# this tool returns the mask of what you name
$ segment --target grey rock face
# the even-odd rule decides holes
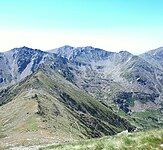
[[[73,48],[65,49],[65,47],[60,47],[62,48],[57,49],[57,55],[66,57],[68,59],[72,69],[71,70],[74,75],[74,82],[81,88],[85,90],[91,94],[97,99],[106,103],[111,103],[119,97],[117,93],[121,92],[124,93],[137,93],[135,94],[140,96],[139,92],[145,100],[146,99],[154,103],[159,103],[162,99],[162,95],[163,83],[162,85],[163,78],[161,69],[160,69],[155,66],[149,61],[140,56],[136,56],[129,53],[125,51],[121,51],[117,53],[105,51],[101,49],[90,47],[85,47]],[[161,52],[163,50],[157,49],[159,50],[155,50],[155,59],[161,62],[162,57]],[[132,110],[132,106],[127,106],[128,111]],[[70,54],[65,56],[65,51]],[[128,105],[123,101],[122,99],[123,105]],[[140,99],[140,103],[144,103]],[[137,101],[140,98],[136,98]],[[70,49],[70,53],[68,52]],[[159,98],[159,102],[157,101]],[[151,96],[156,95],[158,96]]]
[[[49,70],[57,70],[60,74],[83,90],[84,90],[106,105],[115,104],[127,112],[132,111],[133,105],[129,105],[130,102],[125,102],[127,101],[132,100],[133,96],[136,101],[140,100],[140,103],[144,103],[140,99],[140,94],[143,99],[147,99],[153,103],[153,105],[161,103],[163,94],[163,85],[162,60],[162,48],[157,49],[138,56],[133,55],[126,51],[120,51],[119,53],[111,52],[106,51],[98,48],[94,48],[90,46],[86,47],[79,47],[75,48],[70,46],[65,46],[48,52],[44,52],[40,50],[24,47],[12,49],[12,50],[4,53],[0,53],[0,87],[17,82],[31,74],[35,72],[40,67],[44,68],[48,73],[52,72]],[[139,97],[137,98],[132,94],[126,98],[120,98],[119,93],[127,94],[133,93]],[[151,62],[150,57],[155,63]],[[156,95],[158,96],[151,96]]]

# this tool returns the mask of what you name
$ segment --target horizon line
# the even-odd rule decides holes
[[[80,48],[84,48],[91,47],[95,49],[99,49],[104,51],[116,53],[123,52],[124,51],[125,53],[125,51],[131,54],[136,55],[140,55],[146,53],[150,51],[159,49],[163,48],[163,46],[160,46],[156,48],[152,49],[150,49],[142,53],[136,54],[133,53],[127,50],[123,50],[123,49],[115,51],[113,50],[107,50],[102,48],[89,45],[87,46],[72,46],[67,44],[59,47],[58,47],[47,50],[45,50],[38,48],[33,48],[29,46],[23,45],[25,46],[18,46],[5,51],[0,51],[0,53],[5,53],[13,50],[16,49],[26,48],[34,50],[39,50],[45,52],[47,52],[57,49],[64,47],[72,47],[74,49]]]

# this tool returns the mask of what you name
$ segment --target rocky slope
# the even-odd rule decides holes
[[[117,112],[120,109],[127,113],[134,112],[138,112],[143,111],[149,109],[156,109],[161,110],[163,96],[162,92],[163,86],[163,75],[161,67],[162,65],[162,48],[156,49],[138,56],[133,55],[126,51],[120,51],[119,53],[111,52],[106,51],[98,48],[94,48],[90,46],[86,47],[79,47],[75,48],[67,45],[48,52],[44,52],[40,50],[35,50],[30,48],[24,47],[13,49],[10,51],[1,54],[0,61],[1,61],[0,70],[0,84],[1,88],[7,85],[15,83],[23,79],[27,76],[35,72],[40,66],[44,66],[45,64],[49,64],[51,69],[60,71],[64,77],[76,85],[81,89],[87,92],[100,101],[104,104],[114,107]]]
[[[51,51],[61,57],[67,58],[71,67],[74,77],[74,81],[79,87],[93,95],[97,99],[104,102],[104,103],[109,104],[113,102],[117,104],[119,108],[120,108],[126,112],[135,111],[141,111],[149,108],[158,109],[160,108],[162,102],[163,76],[161,68],[156,68],[153,64],[139,56],[135,56],[126,51],[122,51],[118,53],[109,52],[101,49],[90,47],[73,48],[69,46],[65,46],[58,49]],[[161,62],[161,58],[157,60]]]
[[[141,57],[150,63],[154,66],[162,70],[163,68],[163,47],[158,48],[153,50],[151,50],[145,53],[140,55],[140,57]]]
[[[46,52],[40,51],[42,50],[33,49],[26,47],[22,47],[20,48],[16,48],[4,53],[0,53],[0,77],[0,87],[16,83],[23,79],[29,75],[37,71],[37,70],[40,66],[49,65],[50,65],[53,70],[62,68],[62,71],[68,72],[68,67],[66,66],[67,62],[67,60],[61,57],[59,57],[54,54],[53,54]],[[65,73],[63,72],[62,72],[63,74]]]

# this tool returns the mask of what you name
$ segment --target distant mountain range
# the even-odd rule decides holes
[[[134,131],[136,129],[146,129],[154,127],[161,128],[163,125],[163,47],[147,52],[137,56],[125,51],[115,52],[111,52],[89,46],[87,47],[72,47],[67,45],[47,52],[36,49],[32,49],[27,47],[15,48],[9,51],[0,54],[0,125],[0,135],[3,145],[7,136],[7,142],[14,145],[22,142],[21,136],[25,139],[25,144],[37,144],[38,140],[42,143],[70,141],[76,139],[98,137],[115,134],[124,130]]]

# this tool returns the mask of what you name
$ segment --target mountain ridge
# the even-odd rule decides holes
[[[161,95],[162,91],[162,85],[163,81],[162,77],[161,68],[156,68],[149,60],[145,59],[141,56],[135,56],[128,52],[124,51],[120,51],[119,53],[113,52],[109,52],[98,48],[94,48],[90,46],[85,47],[81,47],[75,48],[67,45],[57,49],[56,50],[55,54],[48,52],[44,52],[40,50],[24,47],[13,49],[6,53],[2,53],[0,59],[2,66],[0,66],[1,70],[0,77],[0,83],[2,86],[10,83],[12,84],[18,82],[34,72],[42,65],[47,64],[54,70],[56,69],[62,72],[66,78],[70,80],[79,87],[85,90],[91,94],[97,99],[100,98],[92,91],[100,89],[98,88],[92,89],[88,89],[88,84],[92,82],[86,83],[91,76],[93,82],[98,79],[100,83],[105,81],[106,87],[113,86],[111,85],[118,87],[118,91],[124,89],[129,92],[139,92],[143,91],[148,94],[155,93]],[[65,52],[69,51],[70,49],[71,53],[66,54]],[[92,83],[96,86],[100,85],[96,83]],[[104,97],[108,97],[108,96],[104,94]],[[105,91],[100,91],[105,93]],[[110,91],[113,93],[115,91]],[[158,49],[156,50],[162,51]]]
[[[39,69],[38,71],[31,75],[27,77],[22,81],[12,86],[3,93],[1,98],[0,115],[1,120],[0,122],[1,126],[0,135],[6,137],[8,142],[15,146],[17,143],[21,143],[23,138],[25,145],[37,143],[38,138],[41,143],[57,142],[61,142],[74,140],[84,138],[100,137],[104,135],[111,135],[126,129],[130,131],[136,129],[126,119],[120,117],[114,113],[104,105],[90,96],[89,94],[81,90],[73,84],[67,80],[58,72],[52,71],[52,75],[43,69]],[[16,137],[14,141],[13,138],[14,134]],[[2,139],[1,143],[2,141],[6,139]],[[33,140],[33,136],[35,137]]]
[[[38,139],[40,139],[40,143],[52,143],[69,141],[77,139],[82,139],[96,137],[101,137],[105,135],[115,134],[124,130],[145,130],[153,128],[163,128],[163,84],[162,61],[162,48],[153,54],[150,52],[137,56],[126,51],[114,52],[110,52],[97,48],[89,47],[83,47],[75,48],[68,46],[49,52],[43,51],[26,47],[16,48],[4,53],[0,53],[0,115],[2,127],[0,125],[0,144],[4,145],[7,136],[9,146],[23,143],[26,145],[33,145],[38,144]],[[151,62],[151,56],[153,61]],[[36,137],[34,141],[33,137]]]

